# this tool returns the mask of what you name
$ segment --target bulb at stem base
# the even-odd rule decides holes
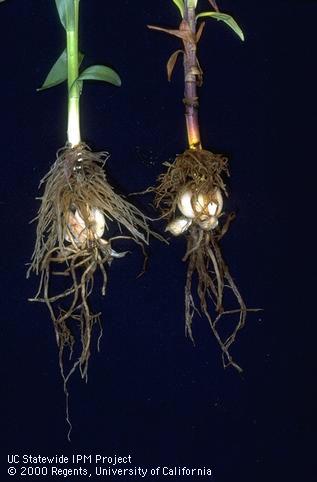
[[[194,223],[198,224],[203,230],[209,231],[215,229],[219,223],[218,219],[222,212],[223,206],[223,198],[220,189],[216,188],[210,192],[195,192],[194,186],[187,185],[180,191],[177,204],[178,208],[183,216],[174,220],[168,224],[166,230],[169,231],[176,236],[183,233]]]
[[[87,222],[85,222],[84,217],[77,209],[74,211],[70,210],[67,215],[66,219],[67,225],[67,229],[64,237],[67,242],[73,242],[78,245],[81,245],[90,240],[99,239],[103,236],[105,228],[105,218],[103,214],[98,208],[93,208],[87,212],[89,212]]]

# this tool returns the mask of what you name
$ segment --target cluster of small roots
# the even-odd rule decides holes
[[[182,154],[178,155],[173,163],[165,163],[168,167],[167,171],[158,177],[158,185],[155,189],[155,204],[160,210],[163,216],[169,221],[173,219],[177,210],[178,197],[183,188],[190,184],[194,190],[198,192],[211,192],[218,188],[227,195],[226,187],[222,177],[229,174],[227,164],[227,158],[218,154],[214,154],[210,151],[189,149]]]
[[[38,292],[32,301],[38,301],[46,304],[54,324],[59,352],[60,366],[66,394],[66,384],[71,374],[78,368],[83,378],[87,379],[87,370],[91,347],[92,330],[95,323],[99,324],[101,337],[100,313],[92,313],[89,306],[88,299],[94,288],[95,273],[100,270],[102,280],[101,293],[105,295],[107,282],[107,267],[113,259],[122,257],[127,253],[118,253],[112,249],[112,243],[118,239],[131,239],[142,247],[147,244],[150,233],[145,216],[136,208],[120,196],[115,193],[107,181],[103,167],[109,155],[105,152],[93,153],[86,145],[82,144],[73,148],[67,146],[58,151],[56,161],[46,176],[42,179],[41,184],[46,184],[37,218],[37,233],[36,242],[28,275],[33,271],[40,276],[40,280]],[[70,349],[70,360],[73,352],[78,329],[80,333],[80,355],[65,375],[63,360],[63,354],[66,347]],[[119,235],[108,239],[102,237],[103,233],[107,234],[109,225],[115,221],[119,228]],[[94,212],[102,219],[103,225],[97,229]],[[55,292],[58,284],[62,285],[61,292]],[[56,283],[58,277],[65,282]],[[122,231],[122,227],[128,232],[126,236]]]
[[[221,348],[224,366],[234,366],[238,371],[242,371],[239,365],[235,363],[229,351],[230,347],[234,341],[239,330],[244,326],[247,312],[246,306],[233,279],[223,259],[219,245],[219,241],[227,231],[234,214],[220,214],[220,224],[214,229],[204,230],[194,219],[185,233],[187,240],[187,250],[183,260],[187,262],[187,274],[185,286],[185,311],[186,333],[193,341],[192,324],[195,312],[204,314],[209,322],[211,329]],[[188,186],[196,193],[207,193],[219,190],[222,194],[227,195],[224,176],[229,176],[226,157],[204,150],[189,149],[182,154],[177,156],[173,163],[165,163],[168,167],[167,171],[158,177],[158,186],[154,188],[155,194],[155,206],[160,209],[162,216],[170,223],[177,219],[180,193]],[[234,320],[229,331],[226,325],[222,331],[219,321],[227,315],[234,315]],[[224,300],[225,288],[229,289],[234,306],[228,310],[224,308]],[[199,301],[200,309],[196,308],[195,297]],[[193,288],[194,283],[196,287],[196,295]]]

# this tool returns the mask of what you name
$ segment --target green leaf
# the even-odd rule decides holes
[[[86,80],[93,80],[104,81],[112,84],[116,86],[121,86],[121,82],[120,78],[116,72],[112,69],[108,67],[101,65],[94,65],[89,67],[82,72],[76,80],[75,82]]]
[[[177,7],[179,10],[183,19],[184,16],[185,7],[184,4],[184,0],[173,0],[173,2]]]
[[[56,6],[59,14],[60,20],[65,29],[65,30],[70,29],[74,26],[75,12],[75,1],[77,0],[55,0]]]
[[[216,20],[225,22],[240,38],[243,42],[244,40],[244,35],[242,30],[232,16],[222,13],[209,11],[211,12],[205,12],[199,13],[196,17],[196,21],[198,18],[205,17],[211,17],[216,19]]]
[[[58,85],[67,80],[68,73],[67,70],[67,50],[65,49],[57,60],[54,64],[41,87],[36,90],[39,91],[47,89]],[[84,56],[80,51],[79,54],[79,65],[82,63]]]

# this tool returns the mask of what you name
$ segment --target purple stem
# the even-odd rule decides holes
[[[194,42],[185,41],[184,68],[184,74],[185,86],[184,93],[185,115],[189,147],[193,149],[201,149],[201,142],[198,117],[198,110],[197,79],[198,65],[196,53],[197,49],[196,40],[196,17],[195,8],[187,6],[189,1],[185,0],[185,6],[184,19],[189,26],[195,40]]]

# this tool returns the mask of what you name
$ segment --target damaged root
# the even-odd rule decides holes
[[[177,206],[178,196],[181,191],[186,185],[190,185],[193,191],[206,192],[212,192],[217,188],[222,192],[227,194],[226,187],[222,177],[224,174],[228,176],[229,174],[227,166],[227,158],[219,154],[215,154],[209,151],[189,149],[177,156],[175,160],[172,164],[168,164],[168,169],[158,177],[158,186],[153,189],[155,192],[155,206],[161,210],[163,216],[169,220],[174,217]]]
[[[230,365],[242,372],[241,368],[232,358],[229,349],[234,342],[239,331],[244,327],[247,311],[258,311],[247,309],[240,293],[223,259],[219,245],[220,239],[226,234],[230,223],[235,217],[233,213],[226,216],[222,213],[222,195],[228,195],[223,177],[229,175],[227,164],[227,157],[204,150],[188,149],[182,154],[177,156],[173,164],[167,164],[168,168],[166,172],[161,174],[158,179],[158,187],[152,188],[155,193],[155,204],[160,210],[162,215],[169,223],[166,229],[176,236],[186,232],[187,244],[187,250],[183,259],[187,264],[187,273],[185,287],[185,332],[194,343],[192,325],[195,313],[203,313],[206,317],[213,333],[221,349],[224,368]],[[224,308],[224,294],[227,290],[232,293],[233,309]],[[227,315],[233,315],[234,320],[230,330],[229,323],[220,328],[220,320]],[[199,306],[195,305],[196,292],[199,302]],[[218,223],[221,218],[222,224]]]
[[[207,318],[212,331],[222,351],[223,363],[224,367],[231,365],[240,372],[242,371],[241,367],[234,361],[229,351],[230,346],[234,343],[237,334],[243,327],[245,323],[247,312],[252,310],[248,310],[236,285],[223,259],[216,237],[211,232],[207,233],[202,231],[198,226],[192,226],[187,235],[187,251],[183,259],[184,261],[188,261],[187,274],[185,288],[185,311],[186,333],[194,343],[192,328],[192,324],[194,315],[196,308],[192,292],[192,287],[193,277],[197,276],[197,292],[200,308],[202,312]],[[220,319],[227,315],[237,315],[237,320],[230,333],[223,338],[218,329]],[[225,310],[223,304],[224,292],[225,288],[230,289],[234,296],[235,302],[237,307],[230,310]],[[208,299],[214,307],[215,317],[211,317]]]

